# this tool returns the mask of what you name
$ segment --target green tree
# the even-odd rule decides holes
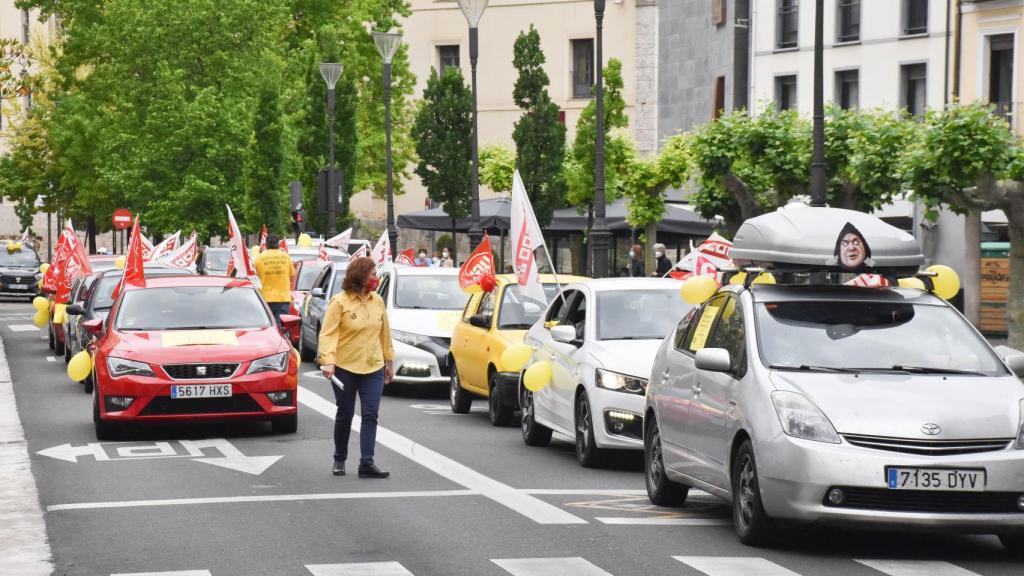
[[[532,24],[528,32],[521,32],[514,43],[513,54],[513,64],[518,73],[513,92],[515,104],[525,112],[514,126],[513,138],[516,144],[517,166],[539,223],[542,227],[549,224],[555,210],[564,204],[565,192],[565,181],[563,172],[566,134],[564,125],[558,121],[559,108],[551,99],[547,89],[550,80],[543,68],[545,57],[541,48],[541,37]]]
[[[491,145],[481,148],[479,152],[480,172],[480,183],[486,186],[496,193],[506,193],[512,190],[513,176],[516,166],[516,155],[514,150],[502,145]]]
[[[665,214],[665,193],[668,188],[680,188],[690,177],[689,135],[681,134],[672,137],[665,141],[657,158],[648,159],[632,157],[623,171],[622,182],[623,193],[629,198],[627,222],[635,228],[643,228],[645,237],[652,243],[656,240],[657,225]],[[648,249],[645,253],[645,269],[653,270],[655,266],[653,252]]]

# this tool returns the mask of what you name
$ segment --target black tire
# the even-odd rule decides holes
[[[750,439],[744,441],[737,452],[732,468],[733,510],[734,528],[741,543],[749,546],[760,547],[769,544],[774,525],[764,509],[759,489],[756,462]]]
[[[57,341],[55,335],[54,338],[55,344],[54,348],[55,355],[60,356],[65,354],[66,346],[66,341]]]
[[[458,373],[458,369],[456,364],[452,361],[449,391],[450,406],[454,414],[469,414],[472,404],[472,396],[465,390],[461,386],[461,382]]]
[[[489,411],[489,418],[492,425],[498,427],[506,427],[512,425],[514,413],[514,406],[506,405],[502,400],[501,395],[497,390],[495,374],[490,375],[489,384],[489,395],[488,399]]]
[[[273,434],[292,434],[297,431],[298,423],[298,415],[296,414],[287,416],[279,417],[271,421],[271,426]]]
[[[93,393],[94,383],[94,374],[90,372],[90,374],[83,382],[83,389],[84,393],[89,394]]]
[[[305,340],[300,328],[300,334],[299,338],[298,347],[299,352],[301,361],[306,362],[313,362],[315,359],[315,355],[312,350],[308,349],[305,345]]]
[[[64,360],[65,364],[69,364],[72,357],[71,350],[70,346],[67,346],[67,342],[65,339],[65,343]],[[67,336],[64,337],[67,338]]]
[[[594,436],[594,423],[588,397],[585,391],[581,391],[577,397],[574,412],[575,416],[576,442],[576,453],[579,464],[586,468],[593,468],[601,465],[605,458],[604,451],[597,447]]]
[[[99,394],[97,390],[93,395],[93,416],[96,439],[100,441],[115,440],[120,436],[120,426],[111,422],[104,421],[100,418],[99,403]]]
[[[50,350],[55,350],[56,343],[55,336],[52,323],[48,326],[48,332],[49,338],[48,345]]]
[[[1024,533],[1008,533],[998,535],[1000,541],[1007,553],[1013,557],[1018,558],[1024,557]]]
[[[528,390],[524,387],[521,387],[521,395],[520,399],[521,411],[521,427],[524,443],[530,446],[536,446],[543,447],[549,445],[552,437],[552,430],[536,422],[534,418],[533,405],[533,393]]]
[[[665,470],[660,432],[657,422],[652,416],[646,426],[644,440],[645,484],[650,501],[655,505],[675,507],[682,506],[685,502],[690,488],[669,479]]]

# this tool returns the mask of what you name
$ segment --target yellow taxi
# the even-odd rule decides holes
[[[511,346],[522,344],[525,333],[542,316],[548,304],[522,295],[514,275],[497,275],[495,288],[490,292],[475,294],[468,302],[459,321],[453,330],[450,351],[450,400],[452,411],[459,414],[469,413],[474,396],[488,398],[490,422],[496,426],[509,426],[512,422],[514,413],[518,406],[518,389],[519,373],[504,371],[501,362],[502,353]],[[539,275],[548,303],[558,296],[559,286],[582,281],[583,277],[560,275],[557,283],[554,275]]]

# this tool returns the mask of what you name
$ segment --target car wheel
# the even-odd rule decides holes
[[[774,525],[764,509],[760,494],[756,463],[750,439],[743,442],[738,451],[732,469],[733,507],[734,527],[741,543],[750,546],[762,546],[768,543]]]
[[[521,426],[524,443],[531,446],[546,446],[550,444],[552,434],[552,430],[536,422],[534,415],[533,393],[523,387],[520,401],[522,414],[521,421]]]
[[[599,466],[604,458],[603,450],[597,447],[594,436],[593,419],[586,391],[581,391],[577,397],[575,409],[576,436],[576,452],[578,461],[582,467],[589,468]]]
[[[495,374],[492,374],[489,383],[489,395],[488,399],[489,409],[489,418],[493,426],[504,427],[509,426],[513,423],[514,408],[505,404],[502,399],[499,391],[497,390]]]
[[[307,362],[311,362],[315,360],[315,358],[311,350],[306,347],[305,343],[305,339],[303,335],[300,330],[300,334],[298,340],[298,348],[300,356],[301,361]]]
[[[654,504],[660,506],[680,506],[685,503],[688,493],[689,487],[680,484],[669,479],[665,470],[660,432],[657,422],[652,417],[644,436],[645,476],[646,487],[649,499]]]
[[[111,422],[103,421],[100,416],[99,403],[99,393],[97,389],[93,395],[93,416],[96,439],[100,441],[113,440],[118,437],[119,428],[117,424]]]
[[[65,364],[69,364],[71,359],[72,355],[71,347],[66,344],[68,343],[65,343],[64,359],[65,363]]]
[[[298,415],[296,414],[287,416],[279,417],[271,421],[272,432],[275,434],[292,434],[297,431],[298,421]]]
[[[48,328],[49,342],[48,340],[49,350],[55,350],[56,343],[55,340],[55,336],[52,324],[50,324]]]
[[[83,382],[83,390],[86,394],[90,394],[93,392],[94,384],[94,374],[91,372]]]
[[[55,344],[54,348],[55,355],[59,356],[65,354],[66,346],[66,341],[58,341],[55,336],[54,340]]]
[[[1006,551],[1006,552],[1015,557],[1024,557],[1024,533],[1009,533],[1005,534],[1000,534],[999,539]]]
[[[461,386],[457,365],[453,362],[451,369],[450,384],[450,403],[453,413],[460,414],[469,414],[472,403],[472,397]]]

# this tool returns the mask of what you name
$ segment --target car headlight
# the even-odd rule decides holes
[[[155,376],[149,365],[143,362],[114,357],[107,357],[107,363],[108,371],[113,378],[131,375],[138,376]]]
[[[772,399],[784,432],[788,435],[793,437],[816,441],[836,444],[840,443],[840,439],[835,429],[822,411],[814,404],[799,393],[786,391],[777,391],[772,393]]]
[[[282,352],[273,355],[257,359],[251,362],[246,374],[254,374],[264,372],[285,372],[288,364],[288,352]]]
[[[395,330],[391,330],[391,334],[393,339],[408,345],[416,347],[429,341],[429,337],[417,334]]]
[[[598,387],[610,390],[642,395],[645,394],[647,386],[647,380],[601,369],[596,369],[596,382]]]
[[[1015,444],[1015,449],[1024,449],[1024,399],[1021,399],[1019,406],[1020,416],[1020,422]]]

